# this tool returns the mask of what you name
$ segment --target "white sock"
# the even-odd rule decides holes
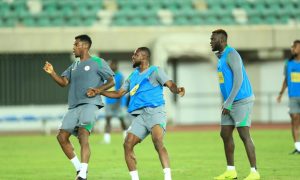
[[[111,137],[110,133],[104,133],[104,141],[107,145],[108,144],[111,142]]]
[[[78,171],[81,169],[81,164],[77,156],[74,157],[70,160],[74,166],[77,172]]]
[[[87,175],[88,164],[86,163],[81,163],[81,169],[78,175],[79,176],[85,179]]]
[[[131,177],[131,180],[139,180],[138,171],[136,170],[134,171],[130,171],[129,173]]]
[[[227,170],[235,170],[235,166],[227,166]]]
[[[255,167],[251,167],[250,172],[257,172]]]
[[[163,169],[164,175],[164,180],[171,180],[172,179],[171,176],[171,169],[169,168],[165,168]]]
[[[127,131],[125,131],[127,130],[123,131],[123,138],[125,139],[127,135]]]
[[[298,150],[296,151],[300,151],[300,142],[295,142],[295,148]]]

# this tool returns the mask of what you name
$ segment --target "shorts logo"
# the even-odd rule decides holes
[[[89,71],[90,70],[90,66],[85,66],[84,69],[85,71]]]

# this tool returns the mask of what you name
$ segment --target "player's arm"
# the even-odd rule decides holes
[[[288,61],[286,61],[285,64],[283,71],[285,72],[283,72],[284,76],[284,79],[282,83],[282,86],[277,98],[277,102],[280,103],[281,101],[282,96],[285,91],[285,90],[287,87],[287,65]]]
[[[109,77],[106,82],[101,86],[96,89],[98,90],[97,94],[100,94],[100,92],[104,91],[114,86],[115,84],[114,79],[111,75],[110,79]]]
[[[53,64],[51,64],[47,61],[46,61],[44,66],[43,68],[46,73],[48,73],[57,84],[62,87],[66,87],[69,83],[68,79],[66,77],[57,75],[52,65]]]
[[[233,86],[231,91],[228,97],[224,103],[223,106],[223,112],[221,113],[225,114],[229,113],[230,110],[233,102],[239,91],[242,85],[243,80],[242,65],[242,61],[239,55],[236,51],[233,51],[229,53],[227,63],[232,71],[233,73]]]
[[[119,90],[115,91],[104,91],[100,93],[101,95],[112,98],[119,98],[126,94],[129,90],[130,82],[129,77],[123,84],[121,88]]]
[[[183,87],[178,87],[172,80],[168,80],[164,85],[169,88],[170,91],[175,94],[179,94],[181,97],[185,95],[185,88]]]
[[[286,76],[283,81],[282,86],[277,98],[277,102],[280,103],[281,101],[282,96],[285,91],[286,87],[287,89],[287,85]]]
[[[100,94],[107,97],[114,98],[119,98],[126,94],[128,92],[122,88],[121,88],[117,91],[102,91]]]
[[[93,97],[97,95],[98,94],[102,94],[100,93],[114,86],[115,84],[114,79],[112,76],[108,78],[104,84],[99,87],[95,88],[89,88],[87,92],[87,96],[89,97]]]

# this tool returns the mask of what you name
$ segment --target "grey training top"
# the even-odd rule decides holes
[[[165,72],[159,67],[158,67],[157,71],[153,71],[153,73],[149,76],[149,80],[150,82],[153,86],[157,86],[159,85],[164,86],[164,85],[167,81],[171,80]],[[130,80],[128,77],[124,83],[121,88],[128,92],[130,91]],[[141,109],[131,112],[133,113],[130,114],[139,114],[141,113]],[[139,73],[139,75],[142,75],[146,73],[149,69],[148,67],[148,69],[143,71],[144,72]]]
[[[100,95],[96,95],[95,97],[90,97],[90,98],[86,95],[88,88],[95,88],[103,85],[106,80],[114,75],[113,71],[111,70],[106,61],[98,57],[92,57],[85,61],[76,61],[62,73],[61,77],[62,76],[66,77],[69,81],[70,86],[69,87],[68,101],[69,109],[73,108],[81,104],[93,104],[97,105],[102,106],[104,105]]]

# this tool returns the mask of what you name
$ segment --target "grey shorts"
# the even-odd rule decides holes
[[[138,137],[142,140],[146,138],[152,130],[153,126],[158,125],[160,125],[165,133],[166,129],[166,113],[164,109],[164,106],[160,106],[158,107],[152,108],[148,107],[143,109],[142,110],[141,114],[137,115],[133,120],[132,124],[131,125],[128,129],[128,132],[133,134]]]
[[[292,114],[299,114],[300,112],[300,98],[289,98],[289,113]]]
[[[126,114],[126,109],[125,107],[121,107],[119,103],[115,103],[117,104],[106,104],[105,107],[105,114],[106,116],[115,117],[124,118]]]
[[[99,108],[97,105],[91,104],[84,104],[68,110],[68,112],[64,115],[60,129],[64,130],[76,136],[78,135],[78,129],[79,127],[83,127],[90,132],[91,132],[96,120],[96,113]]]
[[[251,125],[251,114],[253,107],[254,101],[246,101],[241,100],[240,102],[238,101],[237,101],[232,104],[232,108],[229,115],[221,115],[221,125],[233,125],[236,127],[243,127],[247,126],[250,127]]]

